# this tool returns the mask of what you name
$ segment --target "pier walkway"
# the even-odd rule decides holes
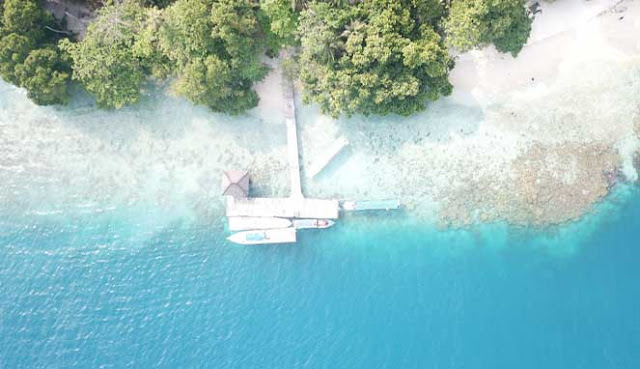
[[[226,217],[272,217],[292,219],[339,219],[339,206],[338,200],[305,198],[302,193],[297,129],[293,84],[283,76],[282,83],[284,103],[284,115],[287,132],[287,153],[289,165],[291,188],[290,196],[285,198],[257,198],[247,197],[248,191],[248,180],[242,185],[246,187],[246,192],[238,193],[228,193],[229,183],[223,183],[224,193],[227,197]],[[239,174],[234,177],[243,178]]]
[[[337,200],[316,199],[304,198],[238,198],[228,197],[227,202],[226,213],[227,217],[270,217],[291,218],[314,219],[339,219],[339,204]]]
[[[289,159],[289,173],[291,177],[291,196],[286,198],[244,197],[227,197],[227,217],[268,217],[310,219],[339,219],[340,205],[337,200],[309,199],[302,196],[302,187],[300,179],[300,157],[298,151],[298,132],[296,122],[296,115],[293,85],[283,77],[282,84],[284,99],[284,116],[287,127],[287,155]]]
[[[297,127],[295,113],[295,106],[293,85],[285,78],[283,78],[284,111],[287,133],[287,144],[288,148],[287,152],[289,164],[291,187],[291,198],[303,198],[301,184],[300,169],[298,143],[297,132]]]

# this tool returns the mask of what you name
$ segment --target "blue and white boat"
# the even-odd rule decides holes
[[[226,238],[228,240],[234,243],[246,245],[273,244],[295,243],[297,240],[295,228],[285,228],[283,229],[257,230],[238,232]]]

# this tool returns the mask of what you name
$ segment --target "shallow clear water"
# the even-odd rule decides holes
[[[0,368],[199,368],[637,368],[640,364],[640,267],[640,190],[632,188],[622,190],[581,223],[546,231],[515,229],[498,225],[459,231],[442,231],[404,219],[385,217],[350,217],[329,232],[305,232],[296,246],[239,247],[226,243],[222,230],[186,219],[168,225],[154,219],[153,209],[123,210],[101,217],[86,215],[62,219],[51,216],[20,218],[3,215],[0,219]]]
[[[636,186],[621,187],[580,222],[545,230],[514,228],[499,224],[447,231],[439,229],[410,212],[391,216],[348,216],[331,230],[303,232],[295,246],[245,247],[227,244],[218,189],[221,170],[232,167],[251,167],[256,193],[287,195],[284,127],[276,99],[265,103],[245,117],[233,118],[212,114],[178,99],[150,96],[138,106],[117,112],[96,111],[89,100],[78,96],[70,108],[36,108],[16,89],[0,82],[0,368],[443,368],[640,368],[640,248],[640,189]],[[319,194],[337,189],[368,196],[389,193],[380,173],[398,167],[389,155],[416,127],[402,126],[389,138],[382,118],[370,131],[362,130],[363,122],[324,122],[312,108],[301,109],[303,142],[313,135],[346,136],[353,140],[354,152],[307,189]],[[478,110],[441,102],[411,121],[432,141],[448,140],[449,131],[473,131],[483,118]],[[422,173],[406,165],[410,189],[421,188]],[[353,168],[382,168],[363,176]],[[308,146],[309,157],[322,150]],[[392,148],[377,146],[388,139]],[[363,156],[371,151],[378,161]],[[352,176],[330,176],[352,171]]]

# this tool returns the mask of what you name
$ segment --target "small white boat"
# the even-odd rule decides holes
[[[293,219],[293,227],[297,229],[312,229],[310,228],[321,229],[328,228],[334,225],[335,223],[334,221],[326,219]]]
[[[232,231],[258,230],[269,229],[289,228],[292,224],[289,219],[273,217],[228,217],[229,230]]]
[[[283,229],[256,230],[239,232],[227,237],[227,240],[239,244],[247,245],[270,244],[274,244],[295,243],[297,239],[296,234],[296,228],[285,228]]]

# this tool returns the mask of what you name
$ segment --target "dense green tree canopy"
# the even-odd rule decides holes
[[[169,59],[160,48],[159,43],[160,40],[159,33],[164,24],[164,12],[157,8],[148,8],[145,12],[144,21],[140,30],[136,31],[135,41],[133,45],[133,52],[137,57],[145,74],[149,75],[158,80],[164,80],[170,75],[172,66]]]
[[[14,33],[11,33],[0,38],[0,76],[7,81],[14,84],[19,84],[19,81],[15,74],[15,70],[16,66],[24,62],[29,53],[35,46],[33,40],[25,36]]]
[[[136,103],[139,99],[141,87],[146,78],[143,59],[135,52],[134,46],[144,27],[147,14],[147,10],[141,6],[139,2],[127,0],[122,2],[115,2],[105,6],[100,10],[97,18],[88,28],[84,39],[79,43],[64,42],[63,47],[69,54],[73,61],[73,78],[81,82],[88,92],[94,95],[99,106],[110,108],[119,108],[129,104]]]
[[[415,16],[420,23],[428,23],[434,26],[434,27],[438,26],[441,20],[445,13],[444,1],[438,0],[412,0],[411,3],[414,10],[415,8]]]
[[[294,11],[290,0],[261,0],[261,8],[264,14],[268,18],[269,32],[277,38],[273,41],[278,45],[293,45],[295,42],[295,34],[298,24],[298,14]]]
[[[4,15],[4,7],[3,0],[0,0],[0,34],[4,33],[3,32],[3,28],[4,20],[3,21]]]
[[[414,0],[371,0],[352,6],[333,6],[327,3],[313,3],[301,15],[299,31],[301,42],[300,63],[304,66],[300,76],[305,89],[305,100],[317,102],[324,111],[334,116],[344,113],[348,115],[356,113],[382,115],[392,113],[407,115],[424,109],[426,102],[450,93],[452,88],[448,80],[448,73],[453,64],[440,37],[429,23],[423,23],[421,19],[430,19],[430,9],[416,6]]]
[[[42,9],[39,2],[35,0],[7,0],[0,3],[2,18],[0,32],[0,76],[4,79],[23,88],[27,89],[28,95],[34,102],[44,105],[64,103],[67,99],[68,63],[61,55],[56,45],[58,35],[51,31],[55,25],[53,17]]]
[[[144,1],[146,5],[155,6],[161,8],[163,8],[169,5],[174,2],[176,1],[174,0],[144,0]]]
[[[165,23],[160,31],[159,46],[163,53],[174,64],[173,71],[176,79],[173,85],[175,91],[198,104],[207,105],[211,110],[237,114],[257,105],[258,98],[253,88],[254,83],[265,77],[267,70],[259,60],[262,48],[260,26],[258,19],[259,3],[249,0],[179,0],[165,10]]]
[[[100,107],[117,108],[138,102],[144,86],[150,79],[158,81],[169,80],[175,93],[219,112],[240,113],[257,105],[258,97],[252,86],[265,77],[267,69],[261,61],[264,52],[273,57],[282,46],[299,46],[299,68],[287,68],[298,71],[303,84],[305,101],[315,101],[326,112],[334,116],[342,114],[410,114],[423,109],[427,102],[452,92],[448,74],[453,64],[443,40],[462,51],[491,43],[499,50],[516,55],[527,40],[531,27],[531,20],[522,0],[146,0],[83,0],[93,9],[100,8],[82,40],[59,40],[62,34],[52,16],[42,8],[42,0],[0,0],[0,77],[28,90],[29,97],[39,104],[64,103],[67,99],[67,82],[71,76],[95,96]]]
[[[44,49],[37,49],[30,52],[23,64],[16,66],[15,74],[20,82],[21,86],[27,89],[29,97],[36,103],[42,105],[63,104],[67,102],[67,83],[69,76],[68,69],[68,63],[63,60],[58,50],[54,48],[46,48]]]
[[[41,42],[46,35],[44,27],[53,25],[54,23],[52,16],[43,10],[40,6],[39,2],[35,0],[7,0],[3,2],[3,32],[7,34],[14,33],[24,35],[32,39],[37,42]]]
[[[259,3],[248,0],[179,0],[162,10],[142,6],[141,2],[134,0],[111,2],[100,10],[97,18],[89,27],[83,40],[77,43],[65,42],[64,47],[73,60],[73,78],[81,82],[88,91],[96,96],[99,106],[117,108],[138,102],[144,82],[151,76],[160,80],[169,78],[173,80],[173,90],[196,103],[205,105],[216,111],[239,113],[256,105],[258,98],[252,87],[253,83],[263,78],[267,71],[258,58],[262,50],[260,27],[258,20]]]
[[[519,53],[529,36],[532,21],[525,6],[524,0],[455,0],[452,4],[449,16],[445,23],[446,33],[451,44],[462,52],[478,46],[493,43],[500,52],[508,52],[515,56]]]

